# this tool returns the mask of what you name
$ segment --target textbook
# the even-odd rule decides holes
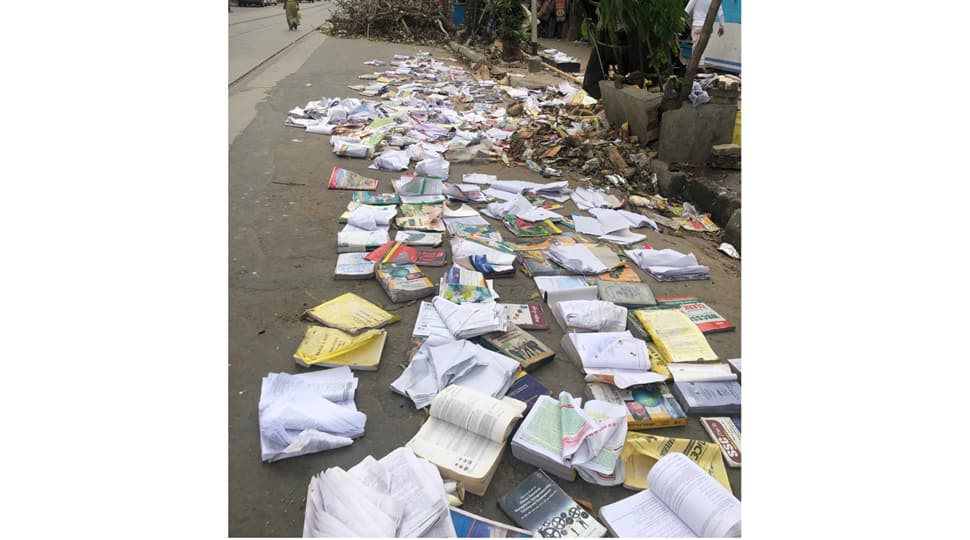
[[[376,190],[378,184],[378,180],[373,178],[368,178],[349,170],[343,169],[338,167],[334,167],[328,185],[328,189],[335,189],[358,190],[372,191]]]
[[[415,263],[421,266],[439,267],[445,265],[446,259],[446,254],[444,250],[438,249],[417,249],[417,254]]]
[[[684,312],[698,327],[703,334],[708,334],[735,330],[735,326],[715,311],[704,302],[700,302],[698,298],[690,296],[677,296],[675,297],[658,297],[656,306],[643,309],[654,309],[677,308]]]
[[[352,197],[352,201],[368,205],[395,205],[400,204],[400,199],[396,193],[375,193],[364,191],[355,191]]]
[[[735,381],[720,381],[716,382],[673,382],[672,392],[688,415],[730,416],[741,414],[741,385]]]
[[[547,387],[546,387],[534,377],[524,371],[520,371],[518,375],[506,393],[506,397],[510,397],[526,403],[526,408],[525,413],[527,414],[540,396],[548,396],[552,394]]]
[[[381,229],[371,231],[341,231],[337,233],[337,253],[358,252],[368,252],[387,242],[389,238],[387,230]]]
[[[443,477],[462,482],[466,490],[480,496],[484,495],[503,455],[507,439],[517,420],[521,418],[526,406],[523,402],[507,397],[499,400],[475,390],[457,385],[450,385],[436,395],[430,406],[430,416],[417,433],[405,446],[418,455],[436,465]]]
[[[597,281],[599,299],[625,307],[632,308],[643,306],[655,305],[657,301],[649,285],[645,283],[634,283],[615,281]]]
[[[336,329],[318,326],[309,326],[293,357],[302,366],[340,367],[344,365],[353,369],[374,371],[378,369],[387,334],[386,330],[382,329],[369,330],[355,336]]]
[[[418,247],[434,247],[440,245],[443,239],[442,233],[438,232],[404,231],[397,231],[394,241],[405,243],[406,245]]]
[[[628,413],[627,421],[629,429],[649,429],[684,426],[687,424],[687,416],[665,383],[658,383],[634,387],[626,389],[620,389],[612,385],[603,383],[591,383],[586,386],[585,394],[588,399],[623,405],[627,407]]]
[[[741,537],[741,503],[736,497],[683,454],[670,453],[659,460],[649,473],[649,489],[600,508],[599,515],[611,532],[618,537],[663,538],[705,537]]]
[[[502,304],[506,307],[510,323],[527,330],[532,329],[544,330],[549,328],[548,321],[544,310],[541,303],[535,302],[524,304]]]
[[[334,279],[368,279],[374,277],[374,263],[365,259],[367,252],[351,252],[349,253],[342,253],[338,255],[334,276]]]
[[[548,258],[545,251],[541,250],[521,250],[516,253],[517,259],[524,274],[529,277],[542,276],[565,275],[572,274],[568,270],[556,264]]]
[[[499,353],[514,359],[519,362],[524,370],[530,372],[552,360],[556,354],[553,350],[530,334],[513,324],[507,332],[485,334],[479,337],[482,345]]]
[[[482,273],[464,268],[458,265],[452,265],[441,278],[439,292],[440,296],[456,304],[468,302],[476,303],[495,300]]]
[[[622,263],[622,265],[608,272],[594,276],[600,281],[628,282],[629,283],[640,283],[643,281],[631,266]]]
[[[548,220],[533,222],[526,221],[513,215],[506,215],[503,221],[506,226],[515,236],[522,237],[534,237],[547,236],[555,234],[561,234],[562,230],[555,226],[552,221]]]
[[[503,524],[463,510],[459,508],[449,507],[450,514],[455,531],[458,538],[530,538],[534,536],[532,532]]]
[[[499,506],[516,524],[545,538],[578,537],[594,538],[603,537],[608,530],[565,492],[541,470],[537,470],[511,490],[498,498]]]
[[[720,445],[722,454],[726,463],[730,467],[738,468],[741,467],[741,432],[733,420],[728,417],[702,417],[700,420],[702,426],[715,443]]]
[[[346,293],[310,309],[306,312],[307,316],[325,326],[338,329],[351,334],[359,334],[365,330],[375,328],[381,328],[389,324],[399,321],[400,317],[387,312],[376,305],[353,293]]]
[[[390,298],[393,303],[405,302],[433,295],[435,291],[435,287],[431,281],[416,264],[379,264],[375,272],[375,277]]]
[[[711,348],[703,334],[684,312],[674,309],[660,309],[656,310],[638,310],[638,319],[641,323],[668,362],[686,362],[719,360],[718,356]]]

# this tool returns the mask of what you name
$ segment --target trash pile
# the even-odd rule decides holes
[[[362,37],[386,41],[427,44],[448,42],[449,38],[446,28],[453,28],[439,3],[427,0],[336,0],[329,22],[333,33],[340,36],[351,37]]]
[[[399,373],[386,390],[429,414],[426,422],[383,459],[368,457],[348,471],[333,466],[310,479],[303,536],[453,537],[458,536],[604,536],[608,529],[619,535],[664,536],[670,529],[656,528],[661,505],[633,512],[651,492],[663,499],[666,487],[692,499],[691,515],[671,516],[684,535],[740,536],[740,501],[733,496],[725,465],[740,467],[740,359],[725,359],[712,349],[705,335],[735,328],[697,297],[656,297],[641,273],[660,283],[711,279],[709,269],[696,255],[644,243],[662,225],[673,228],[707,227],[709,222],[689,204],[674,208],[659,196],[622,199],[594,185],[574,187],[561,178],[563,163],[584,158],[605,131],[594,101],[567,83],[535,92],[474,78],[465,70],[421,54],[366,63],[381,68],[353,87],[362,97],[320,98],[288,111],[286,125],[330,136],[331,150],[344,163],[331,171],[327,186],[333,196],[348,195],[336,242],[335,278],[377,281],[390,303],[402,305],[392,311],[349,292],[307,310],[305,335],[293,354],[297,366],[331,368],[293,376],[270,374],[264,381],[259,411],[264,462],[352,445],[365,433],[368,410],[357,410],[354,398],[358,379],[349,372],[388,369],[384,351],[388,326],[399,322],[398,309],[416,310],[410,343]],[[518,528],[457,509],[468,495],[485,495],[509,445],[513,457],[542,468],[499,497],[499,506]],[[562,328],[561,353],[586,383],[583,397],[545,386],[536,376],[557,354],[542,335],[553,319]],[[549,475],[599,486],[621,485],[639,491],[597,511],[572,499]],[[545,183],[503,179],[476,171],[457,178],[450,164],[486,161],[521,164],[551,180]],[[503,281],[532,280],[541,302],[500,303]],[[637,431],[682,426],[698,415],[711,440],[666,437]],[[359,172],[366,169],[394,172],[390,190],[381,191],[381,180]],[[446,267],[436,284],[422,268]],[[614,186],[625,186],[627,179],[612,172]],[[579,210],[566,214],[563,203],[572,200]]]

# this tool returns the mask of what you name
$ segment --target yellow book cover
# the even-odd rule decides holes
[[[399,320],[399,316],[389,313],[378,306],[353,293],[346,293],[311,309],[306,312],[309,317],[326,326],[339,329],[351,334],[358,334],[367,329],[380,328]]]
[[[697,440],[666,437],[630,431],[627,436],[621,455],[626,471],[625,487],[639,490],[648,489],[647,476],[653,465],[661,458],[671,452],[682,453],[693,461],[727,489],[731,489],[726,469],[721,456],[720,446],[716,443]]]
[[[315,365],[329,367],[347,366],[353,369],[377,370],[387,333],[382,329],[368,330],[355,336],[336,329],[318,326],[310,326],[293,357],[303,366]]]
[[[651,371],[665,376],[668,381],[672,379],[672,375],[669,370],[667,361],[653,342],[646,342],[646,346],[648,351],[649,357],[651,364]]]
[[[695,323],[682,311],[678,309],[659,309],[655,310],[636,310],[636,316],[668,362],[689,362],[718,360],[719,358]]]

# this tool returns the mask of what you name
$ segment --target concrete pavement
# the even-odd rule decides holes
[[[348,469],[368,455],[379,458],[408,441],[425,419],[425,413],[414,409],[409,400],[391,392],[388,385],[399,375],[418,305],[392,304],[376,281],[333,281],[337,219],[352,193],[326,190],[326,180],[334,165],[381,179],[378,191],[391,192],[390,180],[399,175],[368,170],[369,161],[333,157],[327,138],[282,125],[288,110],[315,98],[354,95],[346,86],[360,82],[356,76],[371,69],[361,62],[430,49],[439,59],[452,56],[445,50],[328,37],[316,34],[252,75],[230,99],[230,108],[247,109],[240,96],[253,96],[249,120],[229,146],[229,427],[229,536],[300,536],[309,477],[333,465]],[[270,464],[260,462],[257,407],[261,377],[270,371],[296,373],[304,371],[291,359],[307,325],[299,320],[304,310],[350,290],[399,314],[403,321],[391,325],[379,371],[358,373],[357,407],[368,415],[366,434],[350,447]],[[737,331],[708,336],[713,349],[727,359],[741,354],[740,263],[717,252],[714,244],[699,237],[645,232],[652,246],[693,252],[711,268],[711,281],[660,284],[639,272],[658,296],[691,295],[700,297],[737,326]],[[535,470],[507,453],[484,498],[469,494],[465,509],[510,524],[495,499]],[[533,374],[555,393],[564,389],[578,396],[583,390],[582,374],[559,354],[556,359]],[[597,508],[632,494],[622,487],[604,488],[578,481],[561,485],[571,495],[591,501]],[[536,292],[533,282],[520,274],[514,278],[495,280],[503,302],[533,302]],[[454,164],[450,172],[454,179],[469,171],[497,174],[500,178],[545,181],[527,169],[492,164],[474,167]],[[709,439],[694,418],[687,427],[653,431],[666,436]],[[554,323],[549,330],[532,333],[559,353],[562,333]],[[741,496],[740,471],[728,470],[735,495]],[[430,279],[436,283],[445,268],[427,268]],[[575,208],[570,201],[562,211],[566,215]]]

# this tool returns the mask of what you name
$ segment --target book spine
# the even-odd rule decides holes
[[[687,422],[687,417],[678,418],[642,420],[633,420],[632,416],[628,415],[628,425],[630,430],[645,429],[652,429],[670,427],[679,427],[686,426]]]

